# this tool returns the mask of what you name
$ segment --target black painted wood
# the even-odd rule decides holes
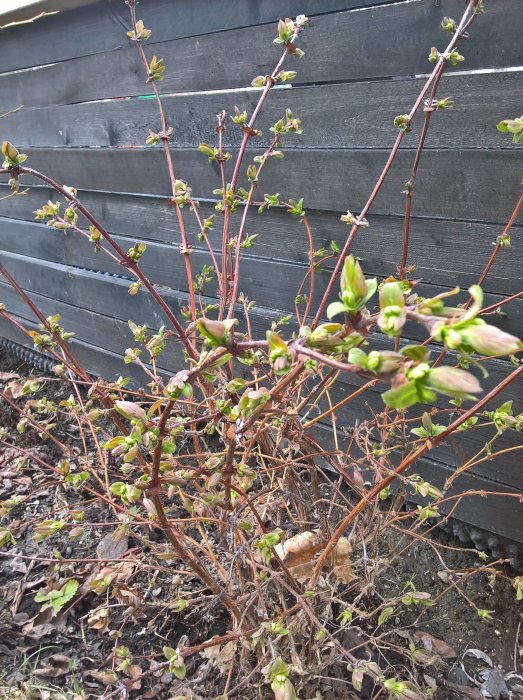
[[[414,102],[425,81],[420,79],[312,86],[273,90],[257,123],[264,136],[256,141],[256,145],[267,146],[272,137],[269,127],[282,116],[288,107],[302,120],[303,134],[284,138],[284,148],[389,148],[397,134],[392,121],[397,114],[407,111]],[[149,131],[159,131],[158,109],[155,100],[131,99],[25,109],[2,119],[2,135],[18,146],[70,146],[109,147],[144,144]],[[519,114],[523,93],[521,73],[489,74],[445,75],[440,84],[439,96],[453,96],[455,104],[452,110],[438,113],[432,121],[426,148],[513,148],[511,140],[492,127],[500,120],[500,100],[505,114]],[[164,97],[162,101],[168,123],[174,126],[173,147],[192,147],[216,141],[216,115],[223,109],[234,114],[234,105],[251,114],[259,98],[259,91],[248,91],[240,93],[196,94]],[[223,137],[225,148],[239,146],[243,132],[230,121]],[[423,112],[419,111],[413,121],[413,130],[404,143],[407,148],[416,143],[423,120]]]
[[[57,263],[53,263],[5,252],[1,257],[3,263],[27,292],[37,294],[48,299],[82,309],[87,309],[95,314],[121,320],[126,323],[129,319],[156,329],[161,325],[169,323],[155,301],[145,292],[131,297],[127,292],[129,282],[122,278],[80,269]],[[281,314],[265,306],[258,306],[252,316],[252,332],[254,337],[262,339],[274,320],[278,320]],[[503,360],[490,360],[484,364],[490,375],[482,382],[485,389],[492,387],[504,377],[511,368],[510,364]],[[160,294],[175,313],[179,314],[181,305],[187,305],[188,297],[186,293],[166,288],[159,288]],[[102,348],[106,343],[117,342],[120,349],[122,345],[111,335],[101,331],[91,337],[91,343],[97,340]],[[379,350],[391,348],[391,341],[381,336],[374,336],[371,347]],[[364,381],[341,373],[340,382],[359,387]],[[289,338],[297,328],[292,322],[283,332]],[[506,395],[512,396],[510,387]],[[205,297],[204,302],[212,301]]]
[[[417,216],[496,222],[502,223],[507,220],[519,195],[519,175],[520,153],[516,150],[438,150],[426,154],[420,165],[413,212]],[[285,199],[304,197],[305,208],[358,211],[363,207],[388,155],[386,150],[363,150],[308,149],[287,152],[284,160],[271,159],[258,186],[258,192],[279,192]],[[29,156],[28,165],[70,185],[83,189],[133,193],[168,195],[170,186],[163,153],[152,148],[104,149],[39,148],[26,150]],[[221,185],[218,172],[197,149],[178,149],[175,153],[175,165],[178,175],[192,187],[194,197],[212,198],[212,190]],[[404,198],[401,193],[410,174],[414,150],[401,151],[373,206],[373,214],[404,215]],[[248,151],[245,167],[259,150]],[[24,182],[32,183],[34,179],[24,176]]]
[[[87,239],[74,232],[66,233],[54,230],[40,224],[0,218],[0,250],[58,263],[124,275],[129,273],[103,252],[96,253]],[[262,303],[264,307],[287,313],[294,313],[294,300],[308,268],[303,263],[292,264],[267,258],[244,254],[241,270],[242,278],[241,289],[249,298]],[[184,264],[178,246],[149,242],[147,251],[141,261],[140,267],[153,282],[168,288],[188,292]],[[516,300],[506,307],[507,317],[492,316],[491,321],[508,332],[518,334],[523,324],[523,300]],[[332,262],[315,274],[316,302],[320,299],[326,288],[332,269]],[[212,261],[207,250],[194,248],[191,258],[195,273],[205,265],[211,265]],[[426,297],[433,296],[447,290],[438,279],[436,273],[434,285],[420,284],[417,288],[419,294]],[[404,337],[425,340],[426,333],[413,323],[405,329]],[[216,298],[218,291],[215,280],[205,286],[204,293],[209,297]],[[126,250],[133,245],[134,240],[117,236],[116,241]],[[485,307],[501,301],[501,296],[488,294],[485,297]],[[468,297],[465,292],[455,298],[455,303],[465,302]]]
[[[58,16],[44,18],[34,25],[13,28],[3,33],[0,45],[0,65],[2,71],[6,71],[41,65],[129,46],[126,32],[130,27],[129,10],[122,0],[107,0],[92,7],[63,12]],[[227,0],[192,0],[188,3],[170,0],[143,0],[137,12],[147,28],[154,28],[153,34],[148,42],[148,46],[168,40],[195,36],[276,21],[282,16],[295,16],[302,13],[313,15],[359,7],[383,4],[391,0],[309,0],[286,0],[284,7],[279,0],[240,0],[234,3]]]
[[[446,494],[455,498],[442,505],[440,510],[443,514],[452,511],[452,516],[467,523],[519,542],[523,542],[523,532],[521,528],[514,527],[514,523],[520,523],[523,517],[523,504],[518,497],[521,489],[505,485],[501,486],[489,478],[470,472],[466,472],[457,478]],[[417,473],[429,482],[442,489],[446,479],[453,473],[453,467],[434,459],[423,458],[417,461],[410,473]],[[328,449],[333,447],[332,430],[319,424],[312,428],[318,441]],[[340,449],[348,447],[348,440],[339,435]],[[427,503],[425,499],[412,495],[412,502]],[[458,496],[466,492],[474,492],[476,495],[469,495],[460,500]],[[493,494],[511,494],[509,496]]]
[[[340,82],[430,73],[427,57],[432,44],[443,49],[448,41],[439,24],[446,11],[454,16],[456,8],[454,0],[443,0],[436,6],[432,0],[415,0],[408,3],[394,3],[366,9],[329,14],[318,17],[299,41],[308,56],[297,65],[298,75],[295,83]],[[273,42],[276,27],[269,23],[255,29],[251,27],[158,43],[146,52],[165,58],[167,70],[162,86],[164,92],[190,91],[247,87],[255,75],[270,73],[279,59],[280,49]],[[23,105],[65,104],[97,99],[147,94],[140,57],[133,46],[57,63],[27,72],[0,75],[0,109]],[[519,65],[521,57],[520,26],[514,19],[520,10],[519,0],[506,0],[490,5],[488,19],[480,17],[465,48],[467,70]]]
[[[416,277],[428,283],[453,286],[458,282],[464,289],[476,282],[492,250],[492,244],[502,229],[502,225],[420,218],[412,218],[409,261],[416,264]],[[81,195],[82,202],[111,232],[135,240],[154,241],[174,246],[179,245],[180,233],[175,214],[164,198],[83,191]],[[308,244],[304,227],[293,217],[276,209],[260,216],[253,211],[247,231],[259,234],[256,245],[248,251],[256,256],[278,261],[308,264]],[[353,253],[360,257],[365,271],[370,275],[394,272],[401,255],[403,222],[400,217],[372,216],[372,227],[361,232],[354,242]],[[515,226],[512,232],[515,248],[505,250],[497,259],[482,287],[488,292],[509,295],[519,292],[521,263],[517,254],[517,243],[523,234],[523,228]],[[315,248],[329,248],[331,239],[343,246],[348,229],[339,219],[340,213],[309,211],[308,215],[314,238]],[[33,211],[49,199],[56,199],[54,192],[46,188],[33,187],[27,195],[0,201],[0,215],[33,222]],[[67,237],[45,229],[45,244],[58,240],[64,256],[60,261],[73,264],[78,237],[74,234]],[[29,235],[33,228],[16,230],[9,220],[0,220],[1,249],[8,239]],[[105,256],[95,255],[91,245],[81,247],[87,261],[83,266],[103,269]],[[195,219],[191,212],[184,210],[191,243],[199,248],[195,233]],[[34,232],[26,249],[28,255],[49,259],[43,241],[38,242],[38,254],[32,250]],[[201,217],[206,217],[214,212],[214,204],[201,202]],[[220,219],[210,239],[217,243],[220,232]],[[0,186],[0,198],[10,193],[7,187]],[[23,245],[23,241],[16,241],[16,245]]]

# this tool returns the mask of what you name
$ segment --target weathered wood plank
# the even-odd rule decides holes
[[[329,14],[318,17],[299,41],[308,55],[298,66],[297,83],[346,81],[421,74],[429,72],[427,56],[432,44],[443,48],[448,38],[441,30],[440,22],[446,10],[455,15],[455,2],[444,0],[435,6],[432,0],[414,0],[409,3],[395,3],[360,10]],[[167,69],[162,91],[169,92],[235,88],[249,86],[254,75],[270,73],[279,58],[279,48],[273,44],[276,29],[272,23],[253,29],[249,27],[160,43],[154,46],[154,53],[164,58]],[[74,59],[30,71],[0,75],[0,109],[21,104],[28,106],[69,103],[147,93],[140,58],[134,46]],[[466,70],[519,65],[521,52],[519,23],[514,21],[520,9],[519,0],[491,4],[488,12],[472,28],[473,39],[465,46]]]
[[[36,66],[129,46],[125,32],[130,27],[129,10],[122,0],[107,0],[92,7],[63,12],[58,16],[45,18],[34,25],[19,27],[3,33],[0,45],[0,65],[2,72]],[[236,2],[229,0],[193,0],[189,3],[170,0],[149,1],[140,5],[138,12],[146,27],[155,29],[147,45],[151,45],[168,40],[199,35],[276,21],[283,16],[295,16],[301,13],[309,15],[338,11],[357,7],[379,5],[390,0],[323,0],[320,9],[316,0],[250,0],[240,0]]]
[[[392,121],[397,114],[406,111],[418,95],[424,79],[399,80],[298,87],[291,90],[274,90],[261,113],[258,124],[264,136],[256,141],[256,145],[267,146],[272,137],[269,127],[290,107],[295,115],[302,119],[303,134],[284,138],[284,148],[389,148],[397,133]],[[25,109],[5,117],[2,123],[2,136],[19,146],[46,146],[111,147],[129,145],[143,145],[149,132],[158,130],[159,119],[156,101],[131,99]],[[454,96],[455,104],[452,110],[439,114],[432,120],[426,148],[513,148],[511,140],[492,127],[500,120],[499,100],[503,100],[503,114],[518,115],[523,97],[523,82],[519,72],[500,74],[447,75],[442,79],[438,95]],[[162,101],[168,123],[174,126],[173,147],[192,147],[216,141],[216,116],[223,108],[233,114],[235,105],[251,114],[259,98],[258,90],[229,94],[194,94],[163,97]],[[225,148],[240,146],[242,131],[230,121],[223,137]],[[416,143],[423,120],[421,110],[413,121],[413,131],[404,142],[406,148]]]
[[[126,42],[125,33],[122,26],[118,23],[105,2],[101,2],[92,7],[84,7],[43,18],[34,24],[15,27],[1,32],[0,51],[0,72],[18,70],[94,53],[109,51],[122,47]],[[2,25],[9,22],[2,17]],[[39,13],[34,9],[33,16]]]
[[[90,309],[78,308],[31,291],[30,296],[43,314],[48,315],[60,313],[64,327],[76,334],[76,341],[101,346],[104,353],[110,353],[122,363],[119,374],[130,375],[121,359],[125,348],[136,346],[126,322],[94,312]],[[434,459],[448,465],[460,466],[480,450],[484,443],[493,436],[495,429],[487,426],[464,433],[435,450]],[[359,424],[372,417],[370,409],[377,413],[384,409],[378,390],[374,389],[356,400],[341,407],[337,413],[338,430]],[[521,460],[517,452],[481,464],[474,471],[497,482],[523,488],[523,472],[519,467]],[[0,293],[7,308],[18,317],[31,321],[35,319],[31,312],[13,290],[0,282]],[[166,349],[159,359],[159,367],[167,373],[177,372],[184,365],[179,345],[168,341]],[[336,383],[331,391],[331,399],[334,404],[355,390],[354,378],[346,376]],[[495,450],[517,443],[522,439],[514,433],[508,433],[496,443]],[[253,313],[254,326],[262,325],[265,319]],[[144,375],[134,367],[133,378],[143,382]],[[85,365],[91,372],[96,373],[97,363]],[[325,402],[321,402],[319,409],[324,410],[329,407]],[[314,410],[309,418],[318,415]],[[496,378],[491,378],[490,383],[495,383]]]
[[[428,283],[452,286],[458,283],[465,288],[476,282],[492,250],[492,243],[502,230],[502,226],[481,223],[412,218],[409,261],[416,264],[416,277]],[[120,234],[134,240],[155,241],[176,247],[181,239],[175,214],[164,198],[83,191],[81,195],[82,202],[113,233]],[[252,212],[248,231],[260,234],[252,251],[258,257],[304,264],[308,262],[308,244],[303,226],[285,212],[271,210],[261,216]],[[371,216],[371,227],[356,238],[352,251],[360,257],[366,273],[371,274],[393,274],[401,256],[403,222],[400,217]],[[509,295],[519,292],[521,263],[517,254],[517,243],[523,234],[523,228],[515,226],[512,232],[515,249],[505,251],[498,257],[483,286],[487,292]],[[339,213],[309,211],[308,216],[314,239],[315,248],[329,248],[332,239],[341,247],[346,240],[347,228],[339,219]],[[49,199],[56,199],[54,192],[46,188],[33,187],[27,195],[8,199],[0,202],[0,214],[17,219],[33,221],[33,211]],[[66,257],[63,262],[72,264],[77,238],[74,234],[66,238],[57,233]],[[81,254],[95,260],[83,266],[97,268],[103,265],[102,256],[93,256],[92,245]],[[199,245],[194,235],[194,216],[184,209],[191,243]],[[201,202],[201,216],[206,217],[214,212],[214,204]],[[2,240],[12,236],[9,221],[0,224]],[[210,238],[217,243],[220,233],[220,219],[214,231]],[[46,257],[45,248],[37,254],[28,249],[28,255]],[[0,185],[0,197],[9,194],[8,188]],[[46,240],[51,241],[56,232],[48,230]]]
[[[519,194],[519,179],[517,173],[521,156],[516,150],[438,150],[426,154],[420,165],[413,209],[414,216],[495,222],[507,221]],[[287,152],[284,160],[270,159],[258,188],[258,192],[280,192],[283,199],[305,197],[305,207],[323,210],[361,210],[388,156],[387,150],[360,150],[308,149]],[[82,189],[118,192],[168,195],[170,186],[163,155],[158,149],[79,149],[40,148],[27,150],[30,166],[61,181]],[[218,170],[210,165],[202,154],[192,149],[176,149],[175,154],[176,173],[193,188],[193,196],[208,198],[214,189],[221,186]],[[404,198],[401,193],[410,174],[413,153],[411,149],[398,152],[396,161],[375,202],[371,213],[402,216],[404,212]],[[247,154],[247,160],[260,151],[254,149]],[[33,182],[26,175],[23,182]]]
[[[146,323],[149,327],[157,329],[160,325],[168,323],[163,313],[154,300],[145,292],[131,297],[127,292],[129,282],[122,278],[71,267],[57,263],[52,263],[5,252],[2,256],[3,263],[27,292],[41,295],[54,301],[89,310],[96,314],[113,318],[126,322],[130,319],[141,324]],[[256,312],[251,315],[253,337],[262,338],[272,322],[278,319],[281,314],[264,306],[256,308]],[[490,376],[482,382],[486,390],[502,379],[511,368],[511,364],[501,360],[490,360],[484,364]],[[179,314],[181,305],[187,305],[188,298],[186,293],[159,287],[160,294],[175,313]],[[391,348],[391,340],[379,336],[373,336],[371,347],[379,350]],[[354,387],[361,386],[363,380],[342,373],[339,380]],[[102,333],[93,337],[101,347],[115,340]],[[289,338],[296,329],[295,324],[291,323],[285,328],[284,335]],[[205,298],[205,303],[211,299]]]
[[[97,254],[90,243],[80,235],[52,230],[41,224],[25,222],[0,218],[0,250],[58,263],[126,275],[127,271],[102,252]],[[266,307],[286,313],[294,313],[294,300],[308,268],[303,264],[290,264],[270,259],[243,254],[241,289],[249,298],[262,303]],[[141,260],[141,269],[155,283],[174,290],[188,292],[184,263],[177,246],[149,242],[147,252]],[[492,316],[491,321],[510,333],[517,334],[523,325],[523,300],[516,300],[506,307],[507,317]],[[326,288],[332,268],[330,263],[315,275],[316,300],[320,299]],[[191,258],[195,273],[212,263],[209,252],[195,247]],[[428,298],[447,290],[436,278],[434,285],[421,284],[417,286],[418,293]],[[425,339],[426,333],[416,325],[409,325],[405,330],[405,338]],[[204,292],[208,297],[216,298],[219,293],[214,279],[210,284],[206,285]],[[133,240],[117,236],[116,240],[125,250],[133,246]],[[501,296],[486,294],[484,306],[489,306],[501,300]],[[465,292],[455,298],[455,303],[465,302],[468,297]],[[379,279],[383,279],[389,273],[382,270]]]

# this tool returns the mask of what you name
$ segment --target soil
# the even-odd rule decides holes
[[[219,607],[201,603],[179,613],[176,602],[187,589],[181,591],[176,559],[171,558],[162,534],[152,528],[147,537],[156,541],[157,550],[166,550],[162,567],[134,533],[121,532],[121,538],[112,537],[114,513],[98,501],[86,502],[85,491],[58,488],[33,460],[26,460],[20,450],[0,445],[0,503],[17,496],[21,500],[0,521],[0,525],[16,531],[16,543],[0,549],[0,698],[75,700],[82,698],[222,698],[225,676],[198,654],[187,659],[187,679],[179,681],[163,667],[155,671],[155,663],[166,661],[161,652],[162,646],[193,645],[227,632],[226,620]],[[496,577],[474,572],[486,563],[475,550],[465,548],[441,530],[434,530],[421,542],[391,531],[379,541],[379,559],[368,561],[369,570],[379,564],[380,572],[366,593],[378,605],[383,599],[407,594],[413,589],[431,594],[432,601],[446,591],[434,607],[415,605],[395,610],[382,629],[392,636],[398,649],[395,671],[424,684],[427,696],[438,700],[468,698],[523,699],[521,622],[523,609],[516,601],[513,579],[516,572],[506,568]],[[366,680],[358,694],[352,688],[346,664],[339,664],[322,679],[300,676],[295,683],[300,698],[321,699],[387,697]],[[30,429],[22,434],[17,433],[18,413],[0,399],[0,424],[6,441],[48,461],[59,460],[59,450],[50,441],[44,442]],[[80,581],[75,597],[55,616],[33,599],[57,573]],[[78,539],[72,540],[70,531],[54,535],[37,544],[31,523],[55,516],[78,505],[85,522],[78,522]],[[17,360],[0,347],[0,389],[8,374],[37,377],[40,373]],[[347,649],[361,645],[370,631],[350,625],[340,630],[338,638]],[[231,698],[274,698],[267,685],[244,686]],[[49,384],[45,394],[56,402],[68,398],[69,387],[55,380]],[[102,578],[105,571],[113,576],[112,597],[88,584]],[[416,665],[408,664],[408,645],[414,645],[414,654],[421,654]],[[242,678],[241,668],[233,668],[232,687]],[[115,663],[112,656],[116,647],[128,648]],[[58,431],[56,436],[65,441],[76,436]],[[125,667],[113,677],[113,670],[121,661]],[[109,604],[107,620],[98,612]],[[192,593],[201,589],[194,578]],[[490,611],[484,620],[478,611]],[[360,589],[365,589],[364,568]],[[335,609],[330,615],[330,621],[337,619]],[[129,562],[139,558],[139,567]]]

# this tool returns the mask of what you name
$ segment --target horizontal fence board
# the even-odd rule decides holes
[[[410,80],[311,86],[273,90],[256,124],[264,136],[255,140],[256,146],[267,146],[274,135],[268,129],[289,108],[302,120],[303,134],[284,137],[284,148],[386,148],[391,146],[396,135],[393,119],[398,113],[407,112],[419,93],[425,80]],[[159,129],[158,107],[154,100],[131,99],[23,109],[2,119],[2,136],[20,147],[35,146],[111,147],[143,144],[148,133]],[[513,148],[512,140],[494,128],[501,115],[518,115],[523,101],[523,81],[519,73],[448,75],[441,80],[438,95],[453,96],[455,104],[452,110],[436,114],[432,120],[426,144],[428,148]],[[251,114],[259,98],[259,91],[248,91],[241,93],[198,94],[163,97],[162,102],[168,124],[174,126],[173,147],[194,147],[203,142],[214,144],[216,140],[216,115],[224,109],[233,114],[235,105]],[[243,133],[229,120],[224,136],[224,148],[239,147]],[[423,112],[419,110],[412,123],[413,131],[404,141],[406,147],[416,144],[423,121]]]
[[[3,33],[0,45],[0,65],[3,72],[70,59],[129,46],[126,32],[130,27],[130,11],[122,0],[107,0],[87,8],[82,8],[45,18],[32,25],[13,28]],[[371,6],[385,3],[391,0],[323,0],[319,8],[317,0],[252,0],[192,0],[188,3],[180,0],[148,0],[139,4],[138,15],[149,29],[155,28],[147,46],[169,40],[277,21],[282,16],[294,16],[303,13],[309,15],[319,12],[324,13],[349,9],[353,7]]]
[[[61,322],[68,331],[75,333],[77,342],[103,347],[103,351],[111,353],[122,362],[121,374],[128,377],[130,365],[123,365],[121,358],[126,347],[136,346],[127,324],[123,321],[97,313],[89,308],[79,308],[36,293],[30,293],[31,298],[44,315],[61,314]],[[435,450],[435,459],[445,464],[460,466],[480,450],[483,444],[494,435],[495,429],[489,425],[463,433]],[[384,409],[378,390],[374,389],[363,396],[341,407],[337,412],[338,431],[356,425],[371,418],[370,408],[376,413]],[[523,471],[520,467],[521,459],[518,452],[480,464],[475,471],[498,482],[523,488]],[[180,346],[172,341],[168,341],[166,349],[158,359],[159,368],[167,373],[173,373],[184,367]],[[18,317],[31,321],[34,317],[28,308],[12,289],[0,282],[0,293],[8,309]],[[355,385],[345,383],[352,380],[349,374],[341,381],[337,382],[330,393],[332,402],[336,403],[354,391]],[[521,437],[508,433],[496,442],[494,449],[498,450],[521,441]],[[264,323],[264,317],[254,313],[252,318],[255,329]],[[139,382],[144,382],[145,374],[133,367],[132,376]],[[323,400],[317,410],[326,410],[329,406]],[[88,371],[95,372],[96,365],[87,364]],[[308,417],[314,418],[316,410]],[[385,385],[380,385],[382,391]]]
[[[503,229],[501,225],[419,218],[412,217],[409,247],[409,262],[416,264],[416,277],[428,283],[452,286],[457,283],[466,288],[477,281],[492,251],[492,244]],[[93,215],[104,224],[111,233],[123,235],[133,240],[155,241],[177,247],[181,239],[176,214],[163,198],[83,191],[80,199]],[[252,212],[247,228],[248,232],[259,234],[251,251],[258,257],[304,264],[308,264],[308,242],[305,229],[296,218],[282,211],[272,209],[262,215]],[[371,228],[360,232],[351,249],[360,259],[367,275],[393,274],[401,256],[403,221],[400,217],[371,216]],[[484,291],[510,296],[520,290],[520,259],[514,252],[523,233],[523,228],[516,226],[512,229],[513,248],[501,252],[483,284]],[[347,236],[347,228],[339,219],[339,213],[309,211],[308,216],[316,250],[322,247],[329,249],[332,239],[342,248]],[[25,196],[12,197],[0,202],[0,214],[16,219],[34,221],[33,211],[49,199],[56,199],[55,192],[46,188],[33,187]],[[73,233],[66,236],[46,229],[45,241],[59,240],[63,247],[64,263],[74,264],[72,256],[80,237]],[[103,269],[106,255],[94,254],[91,244],[80,248],[88,261],[82,266]],[[197,246],[194,215],[184,208],[184,216],[191,243]],[[0,221],[1,249],[7,239],[17,237],[10,221]],[[219,217],[210,238],[218,249],[221,221]],[[214,212],[213,204],[201,202],[200,212],[204,219]],[[238,230],[240,211],[233,218],[233,231]],[[0,186],[0,199],[11,191],[5,186]],[[45,249],[39,249],[41,257],[46,259]],[[32,230],[23,228],[19,235]],[[28,254],[38,257],[28,249]]]
[[[340,82],[429,73],[428,53],[433,44],[443,49],[449,39],[439,26],[447,7],[454,16],[456,4],[450,0],[444,1],[435,6],[433,0],[414,0],[408,3],[394,3],[366,9],[329,14],[317,18],[298,41],[308,56],[297,65],[298,75],[295,83]],[[275,28],[273,24],[246,28],[159,43],[146,52],[165,58],[166,75],[161,87],[163,92],[214,90],[249,86],[254,75],[271,73],[278,60],[281,48],[273,44]],[[62,62],[25,72],[0,75],[0,109],[12,108],[20,104],[28,106],[71,103],[106,98],[139,95],[149,92],[138,53],[134,46]],[[519,0],[490,4],[488,14],[479,17],[472,29],[473,38],[464,47],[467,70],[513,66],[521,63],[520,25],[513,19],[521,9]]]
[[[169,324],[163,312],[149,294],[144,292],[131,297],[127,292],[129,281],[112,275],[98,273],[8,253],[4,253],[1,257],[2,262],[27,292],[41,295],[55,301],[91,311],[96,314],[118,319],[126,322],[130,319],[140,324],[146,323],[149,327],[157,329],[160,325]],[[252,317],[252,332],[254,338],[262,338],[272,322],[279,318],[279,313],[266,307],[258,307]],[[503,378],[511,368],[510,364],[502,360],[490,360],[484,364],[490,376],[482,381],[483,387],[488,390]],[[160,294],[175,313],[179,314],[181,304],[187,305],[187,294],[159,287]],[[390,349],[392,341],[379,335],[372,338],[372,347],[379,350]],[[353,387],[361,386],[363,380],[342,373],[339,380]],[[296,328],[292,324],[283,329],[283,335],[288,338]],[[99,345],[116,341],[111,337],[106,337],[102,333]],[[508,398],[513,398],[510,386],[507,392]]]
[[[519,176],[520,153],[516,151],[490,150],[434,150],[423,157],[418,173],[418,181],[412,209],[415,216],[506,222],[519,194]],[[323,210],[338,210],[348,208],[358,212],[363,207],[389,153],[384,150],[326,150],[308,149],[288,151],[284,160],[270,159],[258,188],[258,193],[279,192],[284,199],[304,197],[306,207]],[[72,186],[83,189],[133,193],[168,195],[170,186],[163,152],[152,148],[104,149],[39,148],[27,150],[29,156],[28,165]],[[212,196],[212,190],[221,186],[219,171],[196,149],[177,149],[175,153],[176,175],[192,186],[194,198]],[[410,174],[414,150],[399,151],[393,167],[374,203],[371,213],[403,216],[405,203],[401,193]],[[254,149],[247,153],[244,171],[249,161],[260,150]],[[25,175],[22,181],[35,184],[33,179]]]
[[[101,2],[93,6],[88,6],[42,18],[32,24],[13,27],[1,32],[0,51],[0,70],[4,72],[22,69],[95,53],[110,51],[121,47],[126,43],[123,27],[117,23],[105,2]],[[39,13],[38,9],[34,9],[34,17]],[[0,23],[5,24],[2,17]]]
[[[102,252],[97,253],[87,239],[73,232],[65,234],[51,229],[41,224],[0,219],[0,250],[58,263],[99,270],[127,276],[129,272]],[[263,306],[286,313],[294,313],[294,300],[307,270],[303,264],[290,264],[265,258],[243,254],[240,289],[249,299],[263,302]],[[176,290],[188,292],[184,262],[177,246],[149,242],[146,253],[140,263],[141,270],[156,284]],[[516,300],[504,308],[508,312],[506,317],[492,316],[489,320],[509,333],[518,334],[523,326],[523,300]],[[315,274],[316,303],[321,298],[326,288],[332,269],[331,263]],[[196,248],[192,250],[191,260],[195,274],[205,266],[213,263],[208,251]],[[426,297],[433,296],[447,290],[441,284],[431,285],[421,284],[416,287],[419,294]],[[412,324],[405,328],[405,337],[424,340],[427,334],[419,326]],[[205,296],[216,298],[218,293],[216,280],[204,287]],[[484,305],[489,306],[500,301],[501,296],[486,294]],[[116,240],[125,250],[132,246],[133,240],[117,236]],[[454,303],[464,303],[469,296],[465,293],[455,297]],[[371,303],[370,307],[372,311],[377,303],[377,296]]]

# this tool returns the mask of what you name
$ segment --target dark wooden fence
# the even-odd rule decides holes
[[[244,89],[255,75],[270,72],[280,52],[272,42],[277,18],[304,12],[313,20],[300,42],[306,52],[292,89],[274,89],[260,122],[264,134],[288,105],[303,121],[304,135],[287,139],[285,161],[270,164],[262,190],[305,199],[318,246],[343,241],[347,230],[338,219],[342,210],[360,211],[395,139],[393,117],[409,110],[430,67],[427,58],[431,45],[442,46],[447,38],[439,27],[442,16],[460,13],[464,4],[445,0],[142,0],[138,11],[154,34],[145,51],[164,57],[167,70],[162,92],[178,94],[163,98],[168,118],[175,128],[173,143],[177,171],[192,187],[205,215],[214,209],[209,197],[220,179],[195,147],[214,140],[215,116],[221,109],[252,108],[258,93]],[[142,147],[149,129],[159,129],[155,102],[146,98],[142,65],[125,35],[129,23],[124,0],[112,0],[72,11],[0,34],[0,112],[24,105],[23,110],[0,120],[0,134],[28,152],[30,165],[80,190],[81,199],[127,249],[136,239],[148,242],[143,268],[175,310],[188,299],[176,220],[167,204],[168,180],[161,151]],[[490,1],[473,27],[471,40],[462,45],[467,61],[442,79],[439,95],[455,97],[455,109],[434,116],[415,194],[409,259],[417,265],[421,294],[433,294],[458,284],[464,288],[476,281],[518,197],[521,178],[521,151],[494,127],[500,119],[521,115],[523,98],[522,74],[511,67],[522,65],[522,0]],[[74,348],[91,372],[108,377],[136,372],[121,361],[122,350],[132,344],[127,319],[157,327],[165,320],[145,293],[130,297],[122,269],[73,234],[65,235],[32,221],[32,211],[54,194],[37,185],[28,194],[1,202],[0,241],[3,261],[45,314],[60,313],[65,327],[76,333]],[[244,257],[242,291],[258,302],[253,331],[263,335],[271,320],[293,311],[293,301],[308,261],[302,228],[286,214],[275,211],[251,223],[259,242]],[[393,274],[400,257],[404,198],[401,193],[407,180],[421,122],[419,115],[372,210],[370,229],[362,232],[354,248],[368,274]],[[495,533],[523,542],[522,507],[516,500],[492,496],[462,502],[455,514]],[[518,493],[523,484],[519,452],[477,466],[457,483],[460,488]],[[481,447],[487,433],[470,431],[437,450],[416,468],[437,484]],[[487,305],[517,292],[522,263],[521,226],[512,231],[514,246],[500,255],[484,285]],[[8,286],[0,282],[0,298],[17,317],[32,324],[32,314]],[[521,332],[522,302],[510,304],[507,316],[496,321],[509,332]],[[366,407],[352,403],[340,411],[338,425],[351,425],[365,415]],[[508,362],[490,361],[487,388],[507,373]],[[177,351],[170,348],[160,360],[165,371],[180,367]],[[344,376],[335,391],[338,399],[352,391],[358,381]],[[2,321],[0,335],[24,344],[24,337]],[[208,255],[197,243],[192,255],[196,269],[209,261]],[[238,146],[238,130],[229,129],[224,137],[230,150]],[[373,409],[381,406],[379,394],[372,391],[366,399]],[[329,269],[318,276],[318,293],[325,287]],[[514,444],[514,434],[502,438],[501,445]],[[0,196],[8,193],[7,185],[0,185]],[[506,397],[517,398],[517,386]]]

